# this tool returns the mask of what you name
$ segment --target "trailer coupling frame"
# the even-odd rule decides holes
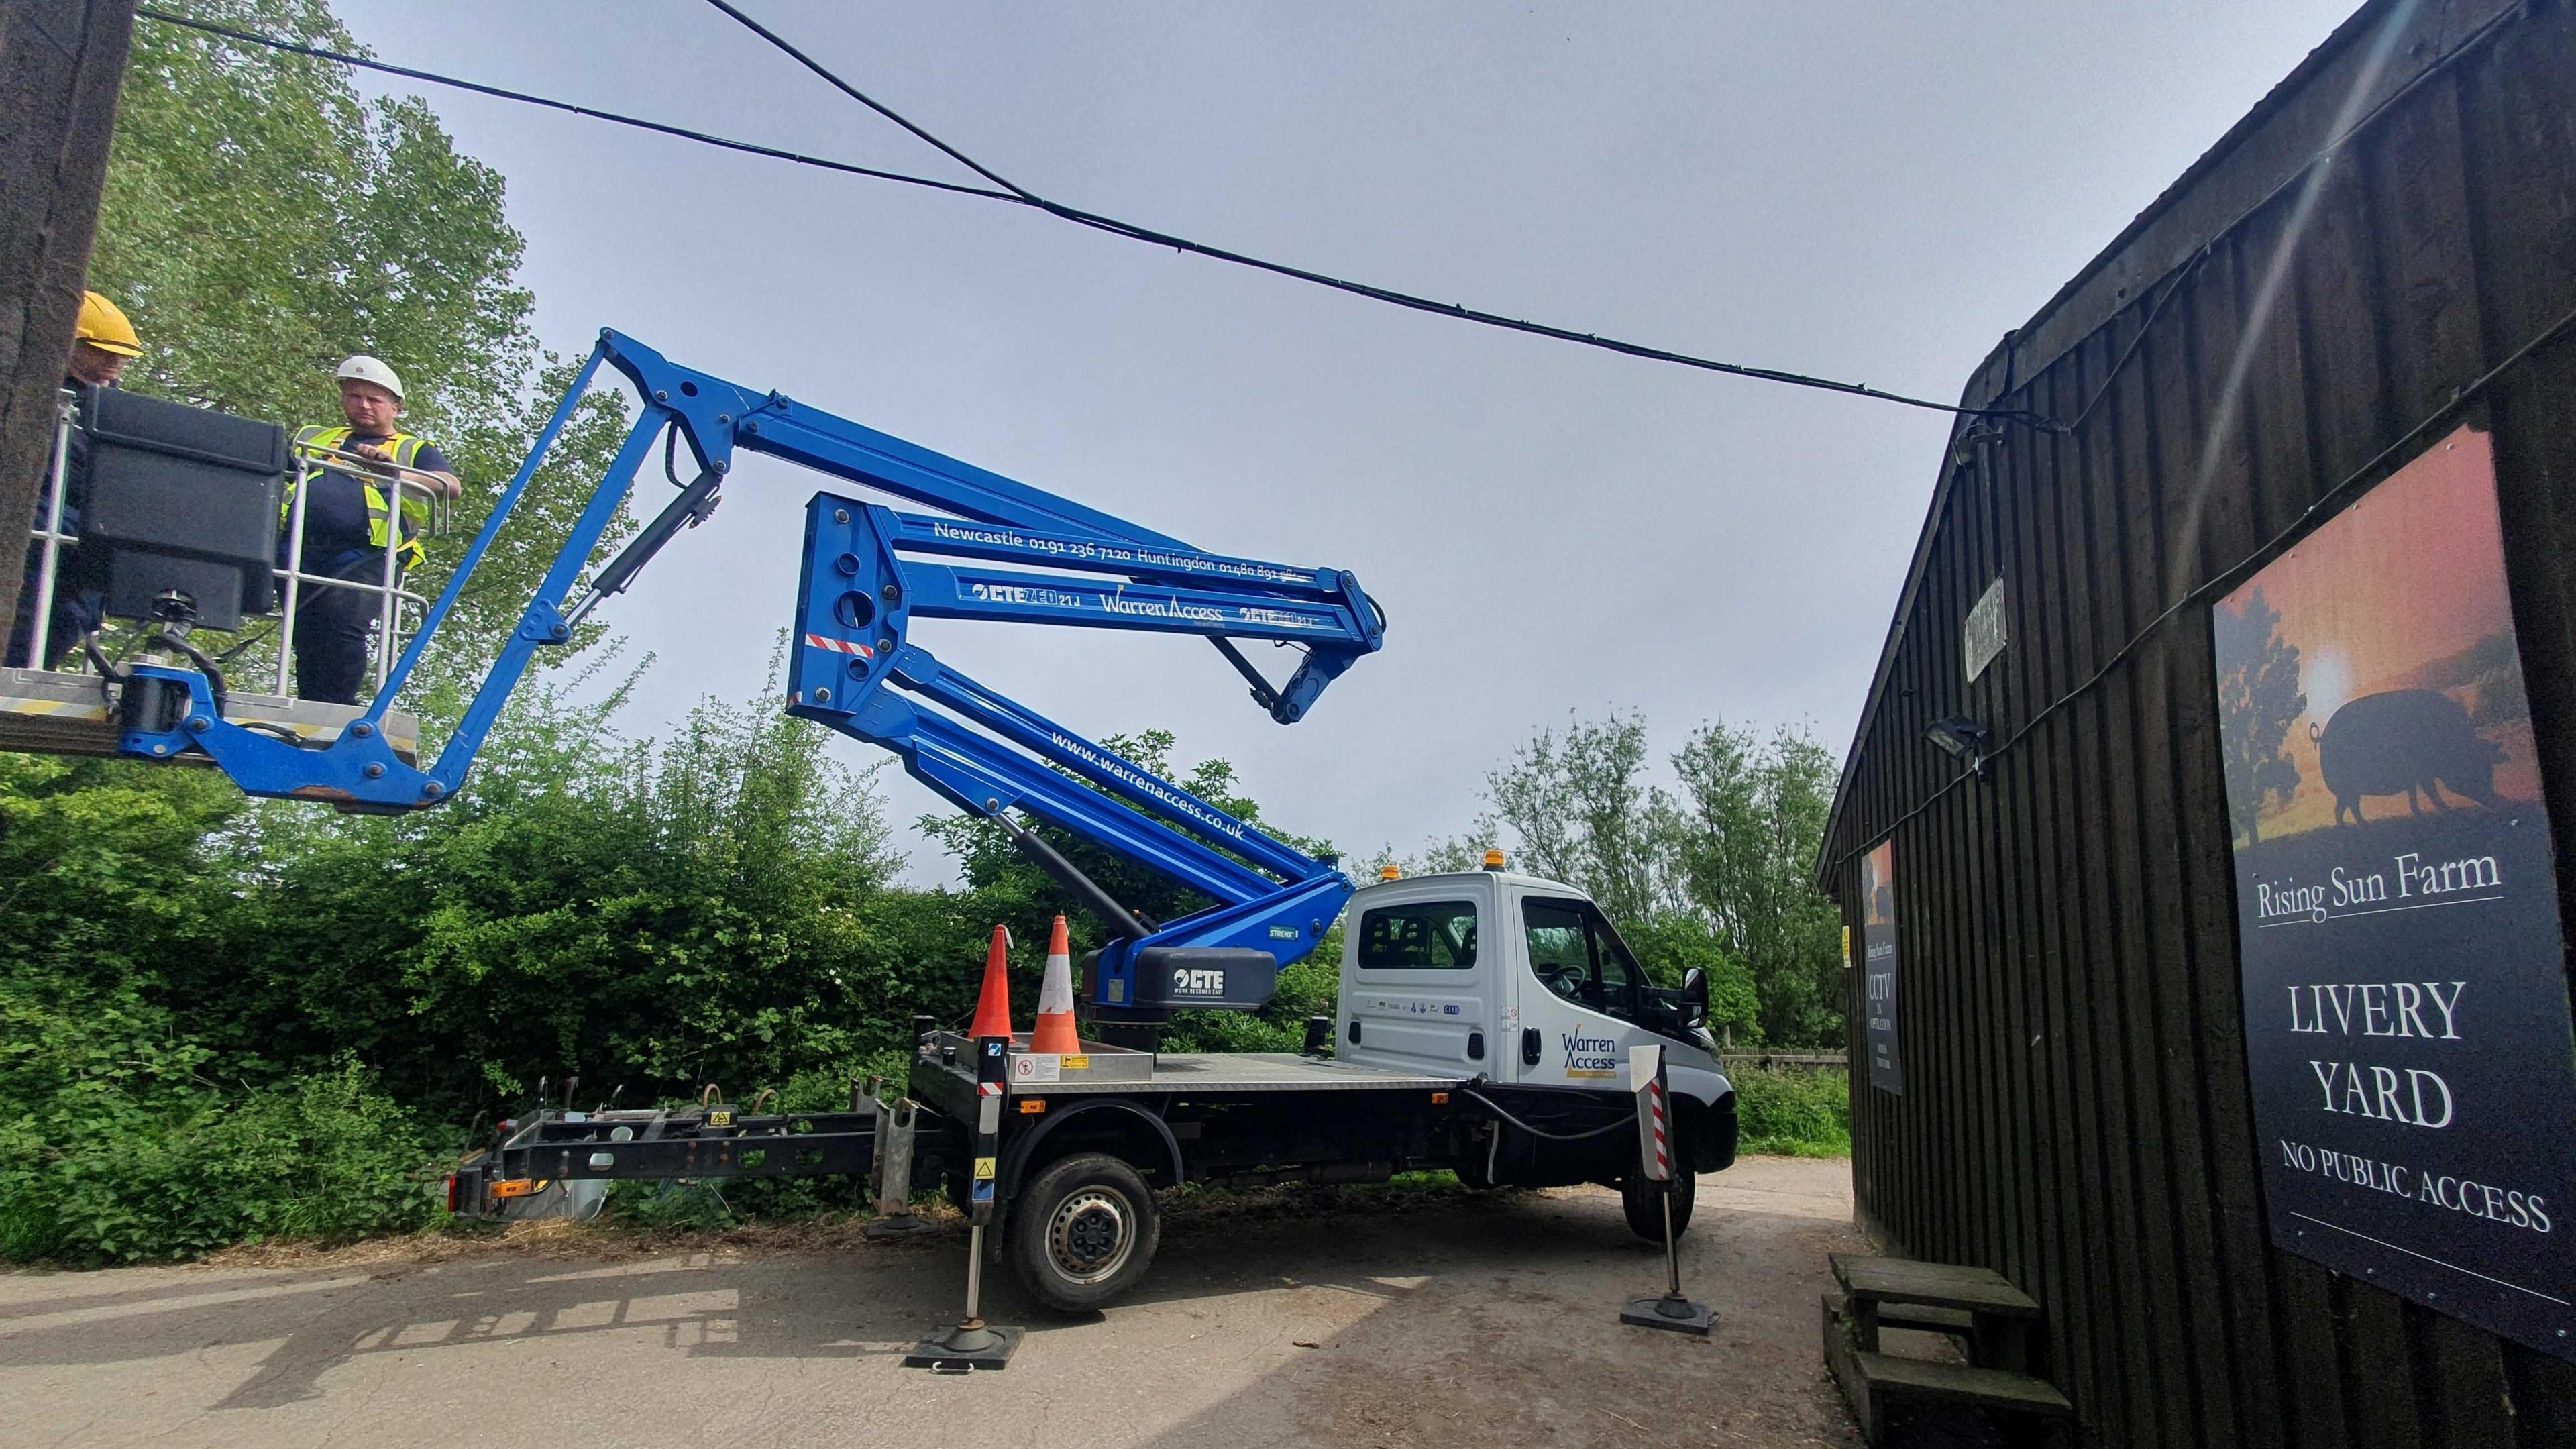
[[[848,1175],[877,1184],[884,1171],[879,1128],[892,1125],[908,1167],[916,1103],[887,1106],[863,1097],[854,1111],[744,1116],[724,1108],[661,1111],[647,1110],[582,1113],[548,1109],[458,1166],[448,1178],[448,1206],[457,1216],[472,1218],[498,1217],[501,1204],[557,1180],[690,1179]]]

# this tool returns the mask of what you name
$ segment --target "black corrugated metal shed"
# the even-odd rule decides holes
[[[1962,401],[2037,416],[1968,418],[1954,433],[1854,743],[1818,868],[1860,937],[1859,855],[1892,835],[1898,854],[1903,1095],[1873,1090],[1862,1067],[1860,970],[1852,973],[1855,1184],[1862,1224],[1896,1252],[1998,1268],[2044,1304],[2087,1441],[2123,1445],[2576,1445],[2576,1367],[2270,1246],[2249,1088],[2208,604],[2390,471],[2463,422],[2492,431],[2509,589],[2557,859],[2562,918],[2576,912],[2576,324],[2576,16],[2569,3],[2367,5],[1978,369]],[[1971,684],[1960,661],[1966,613],[2002,577],[2009,647]],[[1997,752],[1983,779],[1925,742],[1928,725],[1956,715],[1990,727]]]

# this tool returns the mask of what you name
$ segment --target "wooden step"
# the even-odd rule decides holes
[[[1945,1334],[1966,1338],[1973,1335],[1977,1327],[1975,1315],[1965,1310],[1938,1308],[1909,1304],[1883,1304],[1876,1318],[1881,1329],[1903,1329]]]
[[[2038,1319],[2042,1313],[2035,1301],[1991,1269],[1836,1253],[1829,1258],[1834,1274],[1855,1300],[1883,1304],[1905,1304],[2002,1317]]]
[[[2072,1405],[2057,1388],[2029,1375],[1967,1365],[1856,1351],[1852,1356],[1856,1370],[1874,1398],[1884,1400],[1893,1395],[1921,1401],[2056,1418],[2072,1417]]]
[[[1934,1308],[1908,1304],[1874,1305],[1876,1327],[1903,1329],[1973,1338],[1979,1326],[1975,1315],[1964,1310]],[[1823,1297],[1828,1311],[1850,1317],[1849,1294],[1829,1293]],[[1861,1342],[1860,1347],[1874,1349],[1873,1343]]]
[[[1989,1415],[2008,1431],[2008,1442],[2064,1443],[2074,1414],[2070,1403],[2056,1387],[2030,1374],[1966,1364],[1903,1357],[1870,1351],[1856,1341],[1861,1335],[1846,1311],[1843,1295],[1828,1293],[1821,1299],[1824,1359],[1869,1444],[1882,1444],[1896,1412],[1910,1408],[1975,1412]]]

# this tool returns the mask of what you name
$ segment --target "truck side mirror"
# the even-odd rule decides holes
[[[1691,1026],[1703,1025],[1708,1017],[1709,999],[1709,987],[1705,971],[1695,967],[1687,971],[1680,990],[1680,999],[1686,1021]]]

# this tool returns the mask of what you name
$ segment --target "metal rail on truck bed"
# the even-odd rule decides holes
[[[1102,1094],[1210,1096],[1303,1091],[1449,1090],[1471,1084],[1473,1077],[1411,1073],[1287,1053],[1155,1053],[1086,1042],[1086,1052],[1077,1056],[1027,1052],[1023,1033],[1006,1053],[1005,1096]],[[913,1085],[914,1094],[961,1115],[974,1094],[971,1039],[941,1031],[926,1039]]]
[[[1177,1092],[1199,1095],[1295,1091],[1446,1090],[1465,1086],[1472,1078],[1399,1072],[1283,1053],[1165,1054],[1156,1059],[1151,1075],[1140,1084],[1064,1082],[1030,1085],[1017,1091],[1078,1092],[1136,1091],[1146,1093]]]

